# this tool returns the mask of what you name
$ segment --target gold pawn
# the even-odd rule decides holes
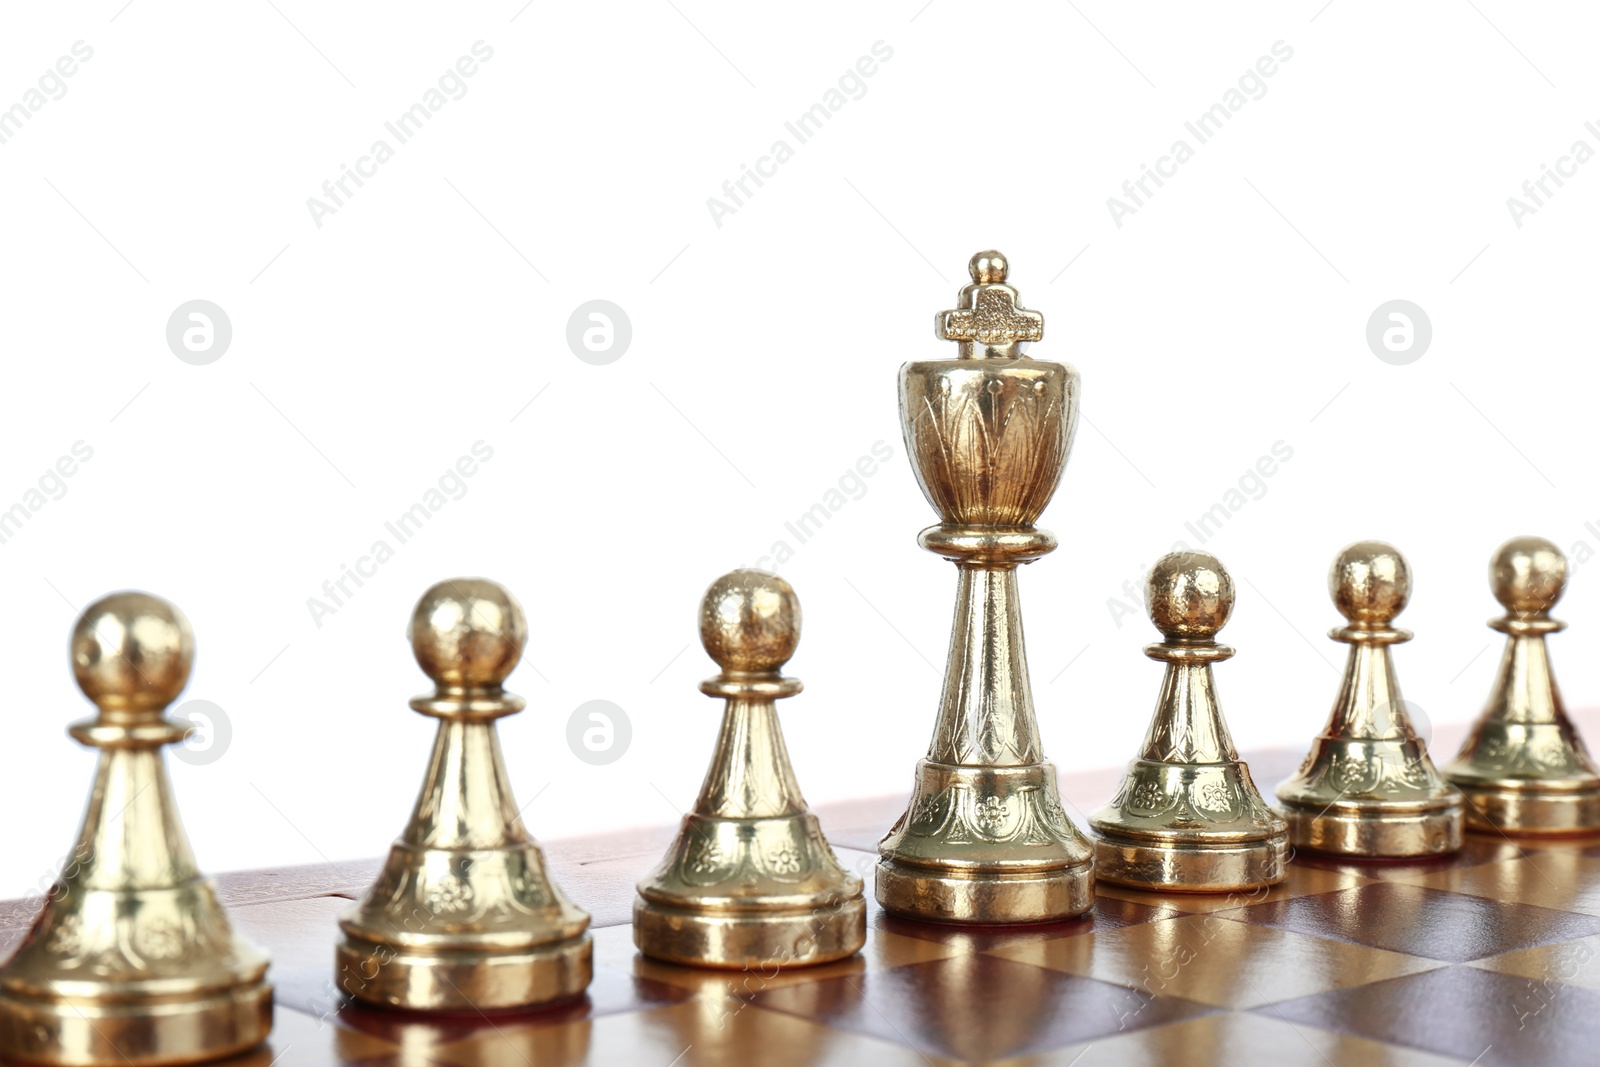
[[[407,630],[418,664],[435,684],[435,692],[411,699],[412,710],[440,720],[428,768],[412,817],[367,895],[339,920],[342,935],[336,949],[336,980],[341,991],[370,1004],[421,1011],[484,1011],[547,1003],[581,996],[592,976],[592,943],[587,931],[590,915],[570,902],[548,876],[541,849],[524,828],[512,792],[494,722],[524,708],[524,699],[504,691],[502,684],[519,661],[528,635],[522,608],[505,588],[486,579],[461,578],[440,582],[422,594]]]
[[[776,575],[745,568],[722,576],[707,589],[700,608],[700,639],[721,673],[701,683],[701,692],[725,700],[721,731],[698,799],[660,865],[639,884],[634,907],[634,941],[643,954],[676,963],[723,968],[767,968],[818,964],[851,956],[865,944],[865,911],[862,879],[842,869],[798,789],[774,702],[801,692],[803,683],[780,672],[797,647],[802,617],[793,587]]]
[[[1363,541],[1346,547],[1333,562],[1329,577],[1330,594],[1349,625],[1329,631],[1332,639],[1351,646],[1338,696],[1328,721],[1296,775],[1280,785],[1276,792],[1289,826],[1292,847],[1362,857],[1403,857],[1447,853],[1461,848],[1463,796],[1438,773],[1409,718],[1390,654],[1390,646],[1410,640],[1411,632],[1389,625],[1407,604],[1410,591],[1410,569],[1397,548],[1380,541]]]
[[[1545,637],[1566,627],[1548,614],[1564,592],[1568,561],[1553,542],[1537,537],[1518,537],[1503,544],[1490,562],[1490,586],[1506,613],[1487,625],[1508,636],[1490,698],[1456,758],[1442,771],[1467,796],[1467,828],[1523,836],[1581,833],[1600,829],[1600,774],[1566,713],[1549,661]]]
[[[1231,615],[1236,594],[1231,577],[1216,557],[1204,552],[1174,552],[1157,561],[1147,580],[1147,604],[1150,617],[1164,641],[1146,646],[1144,654],[1167,665],[1156,709],[1139,758],[1133,761],[1116,797],[1089,820],[1097,834],[1095,874],[1099,881],[1150,889],[1224,893],[1273,885],[1284,879],[1288,836],[1286,822],[1267,806],[1235,748],[1215,692],[1212,664],[1234,656],[1234,649],[1214,639]]]
[[[227,1056],[253,1047],[265,1040],[272,1023],[272,989],[265,979],[266,953],[233,932],[211,881],[199,873],[172,794],[161,750],[186,738],[194,725],[166,719],[164,712],[188,684],[194,641],[188,621],[174,605],[147,593],[127,592],[107,596],[84,610],[71,636],[75,680],[99,713],[69,728],[74,739],[101,752],[77,847],[27,937],[0,973],[0,1054],[9,1059],[59,1065],[144,1065],[188,1063]]]

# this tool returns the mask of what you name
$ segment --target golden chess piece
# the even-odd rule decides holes
[[[1488,626],[1508,636],[1490,698],[1455,760],[1443,769],[1445,776],[1467,796],[1467,828],[1517,835],[1571,834],[1600,830],[1600,774],[1567,715],[1549,663],[1545,637],[1566,627],[1549,614],[1565,589],[1567,559],[1552,542],[1539,537],[1519,537],[1502,544],[1490,564],[1491,589],[1506,613]]]
[[[802,682],[779,671],[796,650],[800,632],[800,605],[792,587],[779,576],[747,568],[722,576],[707,589],[700,608],[700,639],[721,673],[701,683],[701,692],[725,700],[721,730],[701,792],[660,865],[639,884],[634,906],[634,942],[643,954],[674,963],[724,968],[767,968],[818,964],[849,957],[861,948],[866,938],[862,879],[840,866],[795,780],[774,702],[801,692]]]
[[[1361,857],[1404,857],[1447,853],[1461,848],[1463,796],[1438,773],[1409,718],[1391,658],[1390,646],[1409,640],[1412,633],[1390,625],[1410,598],[1409,566],[1397,549],[1381,541],[1364,541],[1346,547],[1335,560],[1329,576],[1330,593],[1349,625],[1329,631],[1331,639],[1351,645],[1341,687],[1329,719],[1296,775],[1278,786],[1277,795],[1290,827],[1290,842],[1294,847]]]
[[[72,633],[71,652],[76,682],[99,712],[69,728],[76,741],[100,751],[94,783],[73,859],[52,888],[45,905],[17,952],[0,970],[0,1054],[10,1060],[66,1065],[144,1065],[189,1063],[232,1055],[262,1043],[272,1026],[272,989],[265,979],[269,959],[263,951],[234,933],[212,882],[199,872],[180,819],[164,764],[162,747],[180,742],[194,729],[193,723],[169,721],[163,714],[188,683],[194,640],[187,619],[173,605],[148,593],[126,592],[106,596],[83,611]]]
[[[1266,804],[1235,748],[1215,692],[1212,664],[1232,657],[1235,650],[1214,640],[1231,615],[1235,597],[1234,581],[1216,557],[1204,552],[1173,552],[1158,561],[1147,579],[1147,611],[1164,640],[1146,647],[1144,654],[1167,665],[1156,709],[1139,757],[1133,761],[1116,797],[1088,821],[1096,834],[1096,878],[1103,882],[1170,891],[1226,892],[1274,885],[1284,878],[1288,844],[1287,823]]]
[[[1055,536],[1034,526],[1059,484],[1076,429],[1079,377],[1071,366],[1028,358],[1022,345],[1043,337],[1043,315],[1020,308],[1004,256],[989,250],[971,258],[972,283],[961,290],[961,307],[936,316],[936,335],[958,342],[958,359],[906,363],[899,373],[900,415],[905,439],[920,486],[942,522],[920,532],[920,546],[957,564],[957,601],[938,717],[927,756],[918,763],[910,806],[879,845],[875,895],[885,909],[915,918],[964,923],[1042,922],[1079,915],[1093,903],[1093,851],[1062,810],[1054,767],[1043,757],[1028,675],[1016,578],[1017,567],[1056,548]]]
[[[525,701],[501,687],[523,653],[528,631],[521,606],[505,588],[486,579],[460,578],[438,583],[422,594],[407,629],[417,662],[435,685],[435,692],[411,699],[412,710],[440,720],[427,771],[411,820],[392,847],[381,873],[365,897],[339,920],[342,935],[336,949],[337,984],[344,993],[375,1005],[421,1011],[482,1011],[542,1004],[581,996],[593,976],[588,914],[570,902],[549,878],[540,846],[525,831],[510,785],[494,720],[523,710]]]

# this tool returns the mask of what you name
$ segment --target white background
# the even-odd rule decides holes
[[[1063,546],[1020,576],[1045,748],[1066,772],[1125,761],[1141,738],[1159,680],[1142,609],[1117,621],[1108,605],[1203,514],[1280,440],[1294,455],[1210,541],[1240,587],[1219,687],[1240,746],[1305,745],[1338,685],[1326,566],[1349,540],[1391,539],[1414,565],[1413,642],[1397,652],[1405,694],[1438,724],[1475,715],[1495,666],[1485,562],[1503,538],[1525,532],[1600,551],[1593,469],[1595,229],[1600,163],[1587,165],[1518,228],[1505,202],[1600,120],[1593,13],[1579,6],[1471,2],[1189,5],[903,3],[761,6],[658,0],[628,4],[338,5],[99,0],[93,4],[8,6],[0,39],[0,108],[15,104],[79,40],[94,54],[0,149],[7,395],[0,460],[0,507],[10,507],[80,439],[94,455],[0,550],[7,703],[0,894],[35,890],[70,845],[93,763],[62,731],[89,710],[71,682],[65,645],[77,608],[127,586],[169,596],[193,620],[199,652],[189,694],[226,709],[232,745],[210,764],[172,766],[185,818],[203,864],[225,870],[379,854],[408,816],[432,734],[405,701],[425,686],[401,634],[414,600],[434,580],[464,573],[502,580],[527,606],[532,639],[512,683],[530,709],[502,725],[510,769],[533,832],[548,838],[673,819],[698,788],[720,709],[694,688],[713,669],[695,641],[695,606],[709,580],[789,540],[806,633],[791,667],[808,688],[783,708],[795,767],[812,802],[903,790],[932,727],[956,575],[913,540],[933,519],[904,459],[894,397],[899,364],[954,353],[930,332],[979,248],[1007,252],[1024,303],[1047,316],[1034,356],[1071,362],[1083,374],[1083,422],[1062,486],[1044,521]],[[306,606],[479,440],[494,458],[320,628]],[[494,56],[320,228],[306,206],[481,40]],[[1600,702],[1600,593],[1579,565],[1552,649],[1569,704]],[[607,767],[585,765],[566,746],[567,717],[590,699],[613,700],[632,719],[632,749]],[[590,298],[616,302],[632,319],[632,346],[606,367],[580,362],[565,342],[568,315]],[[1426,309],[1433,345],[1407,367],[1381,363],[1364,340],[1372,310],[1397,297]],[[168,315],[197,297],[226,309],[234,340],[210,366],[181,363],[165,344]],[[893,457],[803,546],[784,531],[881,440]],[[1184,131],[1281,40],[1294,54],[1207,144]],[[807,144],[784,131],[881,40],[893,53]],[[1106,203],[1182,137],[1196,154],[1119,228]],[[706,202],[783,137],[795,155],[718,227]]]

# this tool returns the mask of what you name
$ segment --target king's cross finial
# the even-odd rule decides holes
[[[1017,290],[1006,284],[1009,264],[1001,253],[992,250],[975,254],[968,264],[973,283],[961,291],[961,307],[936,314],[936,333],[942,339],[960,342],[959,356],[963,358],[994,357],[1016,358],[1021,354],[1018,344],[1042,340],[1044,325],[1042,313],[1019,307]]]

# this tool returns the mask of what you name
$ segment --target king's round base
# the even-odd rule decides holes
[[[644,955],[672,963],[704,967],[757,970],[816,965],[847,958],[860,950],[866,941],[865,902],[858,896],[841,902],[809,908],[770,912],[714,912],[675,908],[641,898],[635,899],[633,915],[634,943]]]
[[[236,1055],[263,1043],[271,1029],[273,996],[270,984],[259,983],[197,997],[142,997],[110,1001],[86,997],[32,997],[9,991],[0,994],[0,1053],[6,1060],[76,1067],[139,1067],[195,1063]]]
[[[1285,877],[1288,849],[1287,835],[1249,841],[1212,842],[1156,842],[1097,831],[1095,869],[1097,881],[1134,888],[1178,892],[1224,893],[1249,891],[1277,884]]]
[[[946,868],[941,869],[905,864],[881,857],[876,867],[875,890],[878,903],[886,910],[905,917],[938,922],[974,924],[1015,924],[1059,921],[1083,914],[1093,904],[1095,875],[1091,861],[1067,867],[1018,871]]]
[[[1568,836],[1600,833],[1600,789],[1553,790],[1547,786],[1532,788],[1508,782],[1489,785],[1464,784],[1457,781],[1457,786],[1468,800],[1465,814],[1467,829],[1480,832],[1501,833],[1512,836]]]
[[[392,1008],[426,1012],[487,1011],[527,1007],[573,999],[583,994],[592,977],[592,942],[589,934],[520,951],[433,950],[424,952],[377,944],[345,933],[336,949],[336,987],[360,1001]]]
[[[1460,849],[1463,838],[1463,800],[1453,795],[1435,806],[1420,810],[1398,812],[1379,810],[1358,813],[1329,808],[1316,810],[1283,803],[1280,811],[1289,825],[1289,840],[1292,848],[1363,858],[1402,858],[1445,854]]]

